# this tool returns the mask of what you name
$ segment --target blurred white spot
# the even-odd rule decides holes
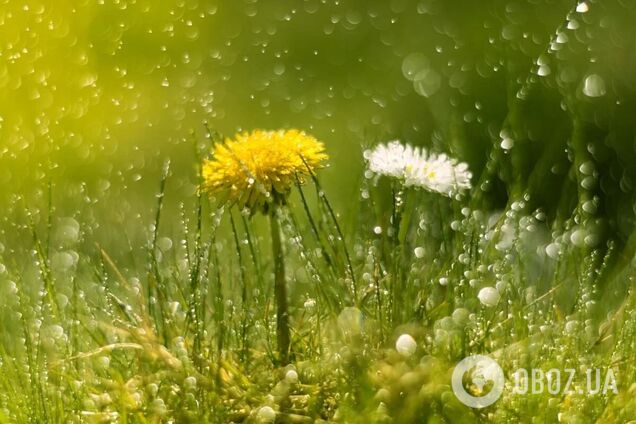
[[[583,87],[583,92],[586,96],[591,97],[600,97],[606,94],[606,88],[605,83],[602,77],[596,74],[591,74],[586,77]]]
[[[578,4],[576,8],[576,12],[581,13],[586,13],[588,10],[589,12],[589,7],[587,3],[586,2],[582,2]]]
[[[413,82],[415,91],[420,95],[425,97],[429,97],[436,93],[439,89],[441,85],[441,76],[435,71],[431,69],[427,69],[420,72],[414,77],[414,82]]]
[[[456,324],[461,326],[467,323],[469,319],[470,313],[467,309],[463,308],[457,308],[452,314],[452,319],[455,323]]]
[[[295,370],[291,369],[285,374],[285,380],[290,383],[293,384],[297,383],[299,378],[297,373]]]
[[[79,239],[80,231],[80,226],[78,222],[72,218],[69,217],[60,219],[59,225],[56,232],[58,238],[60,242],[70,243],[74,243]]]
[[[576,229],[570,236],[570,240],[575,246],[580,247],[584,246],[585,242],[585,238],[587,235],[586,231],[582,229]]]
[[[410,357],[416,352],[417,344],[413,337],[408,334],[403,334],[396,340],[396,351],[402,355],[406,357]]]
[[[501,147],[505,150],[510,150],[514,145],[514,140],[510,138],[504,138],[501,142]]]
[[[546,253],[550,258],[555,259],[557,258],[560,252],[560,247],[558,243],[552,243],[548,244],[545,249]]]
[[[500,295],[498,291],[493,287],[485,287],[480,290],[478,294],[478,298],[483,305],[489,307],[493,307],[497,305],[500,299]]]
[[[424,55],[420,53],[412,53],[406,57],[403,61],[402,66],[402,71],[405,78],[409,80],[414,81],[416,75],[429,67],[429,62],[428,58]]]
[[[538,72],[537,72],[539,76],[546,76],[551,74],[551,70],[549,66],[547,65],[541,65],[538,70]]]
[[[347,307],[342,310],[337,319],[338,326],[345,336],[345,337],[350,336],[356,335],[362,333],[363,321],[363,317],[362,313],[358,308],[352,307]]]
[[[276,416],[276,412],[269,406],[263,406],[258,410],[257,417],[258,422],[269,423],[273,423],[275,420]]]

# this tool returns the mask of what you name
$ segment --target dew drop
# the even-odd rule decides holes
[[[605,83],[602,77],[596,74],[589,74],[585,79],[583,87],[583,92],[586,96],[594,98],[604,96],[606,93],[606,88]]]

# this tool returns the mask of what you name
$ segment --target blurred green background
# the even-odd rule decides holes
[[[49,197],[57,216],[89,215],[105,234],[151,223],[161,167],[166,158],[172,161],[172,177],[168,189],[174,203],[191,202],[197,185],[194,141],[205,144],[205,124],[227,136],[244,129],[291,127],[306,129],[327,144],[332,166],[321,174],[338,209],[346,213],[360,185],[363,146],[395,138],[452,154],[470,164],[478,190],[474,201],[485,208],[502,208],[513,197],[530,194],[530,207],[543,207],[551,218],[569,217],[587,201],[593,201],[595,219],[605,235],[617,235],[625,242],[632,233],[634,213],[636,78],[636,5],[632,0],[589,1],[578,4],[570,0],[304,0],[259,1],[255,0],[121,0],[30,1],[4,0],[0,5],[0,201],[9,228],[30,210],[41,224]],[[5,240],[23,237],[13,230],[4,230]]]

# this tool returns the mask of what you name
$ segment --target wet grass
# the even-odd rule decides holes
[[[127,255],[113,255],[90,238],[91,228],[82,215],[61,219],[49,205],[47,215],[27,216],[22,230],[31,234],[32,251],[19,261],[5,255],[2,301],[6,318],[0,353],[0,420],[7,422],[317,422],[508,422],[533,418],[542,422],[613,422],[633,414],[630,392],[633,383],[634,301],[629,289],[621,307],[608,307],[599,290],[631,275],[631,267],[619,259],[612,241],[605,245],[581,241],[576,217],[561,223],[549,223],[541,210],[530,210],[523,197],[495,213],[469,207],[471,195],[455,200],[412,189],[387,187],[387,180],[364,179],[352,226],[345,228],[316,177],[301,185],[276,214],[282,254],[286,270],[290,333],[289,348],[282,357],[278,350],[274,283],[277,278],[267,227],[267,217],[230,207],[218,209],[212,200],[199,194],[186,202],[165,195],[171,176],[167,162],[156,195],[153,220],[146,226],[147,246],[133,247]],[[491,354],[508,373],[517,368],[612,368],[617,378],[619,394],[540,393],[523,396],[506,391],[500,401],[483,410],[470,409],[458,402],[450,389],[450,374],[456,361],[475,353]],[[176,234],[165,234],[165,222],[176,218],[162,209],[171,202],[181,202]],[[414,353],[399,354],[394,346],[400,334],[410,334],[418,344]],[[480,301],[478,295],[484,287],[494,287],[501,298],[493,303]],[[586,385],[582,374],[578,374],[574,388]],[[124,247],[128,239],[122,232],[118,238]]]
[[[518,422],[611,423],[636,421],[636,296],[634,292],[636,135],[633,37],[636,3],[626,0],[588,1],[427,1],[304,2],[303,6],[257,2],[162,2],[126,7],[123,2],[82,2],[56,5],[3,4],[1,28],[7,40],[0,69],[0,83],[7,107],[1,112],[0,183],[0,423],[322,422],[427,423]],[[204,141],[184,134],[205,119],[229,134],[249,127],[305,127],[328,144],[332,167],[300,180],[274,215],[223,207],[199,191],[201,161],[221,136],[206,124]],[[456,200],[414,189],[365,173],[361,147],[396,137],[465,159],[474,174],[472,190]],[[502,365],[508,384],[501,399],[483,410],[461,405],[451,390],[451,374],[456,362],[471,354],[488,354]],[[577,369],[570,392],[514,394],[512,371],[519,369]],[[618,393],[587,393],[585,369],[615,373]],[[276,321],[287,310],[287,323]]]

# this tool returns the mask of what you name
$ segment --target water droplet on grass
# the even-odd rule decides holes
[[[501,142],[501,147],[505,150],[510,150],[514,145],[514,140],[510,138],[504,138]]]
[[[493,307],[498,304],[500,299],[500,295],[498,291],[493,287],[483,287],[479,292],[477,297],[481,303],[485,306],[489,307]]]
[[[587,3],[586,2],[582,2],[578,4],[576,8],[576,12],[581,13],[585,13],[589,11],[589,7]]]
[[[586,96],[594,98],[604,96],[606,93],[606,88],[605,83],[602,77],[596,74],[591,74],[586,77],[583,87],[583,92]]]
[[[414,78],[414,82],[413,82],[415,91],[422,96],[429,97],[435,94],[439,89],[441,85],[441,76],[435,71],[431,69],[427,69],[418,73]]]
[[[413,337],[408,334],[403,334],[397,339],[395,347],[397,352],[406,357],[412,356],[415,352],[417,348],[417,344]]]
[[[585,230],[581,229],[576,229],[570,236],[570,240],[575,246],[580,247],[584,246],[585,244],[585,237],[587,236],[587,232]]]

